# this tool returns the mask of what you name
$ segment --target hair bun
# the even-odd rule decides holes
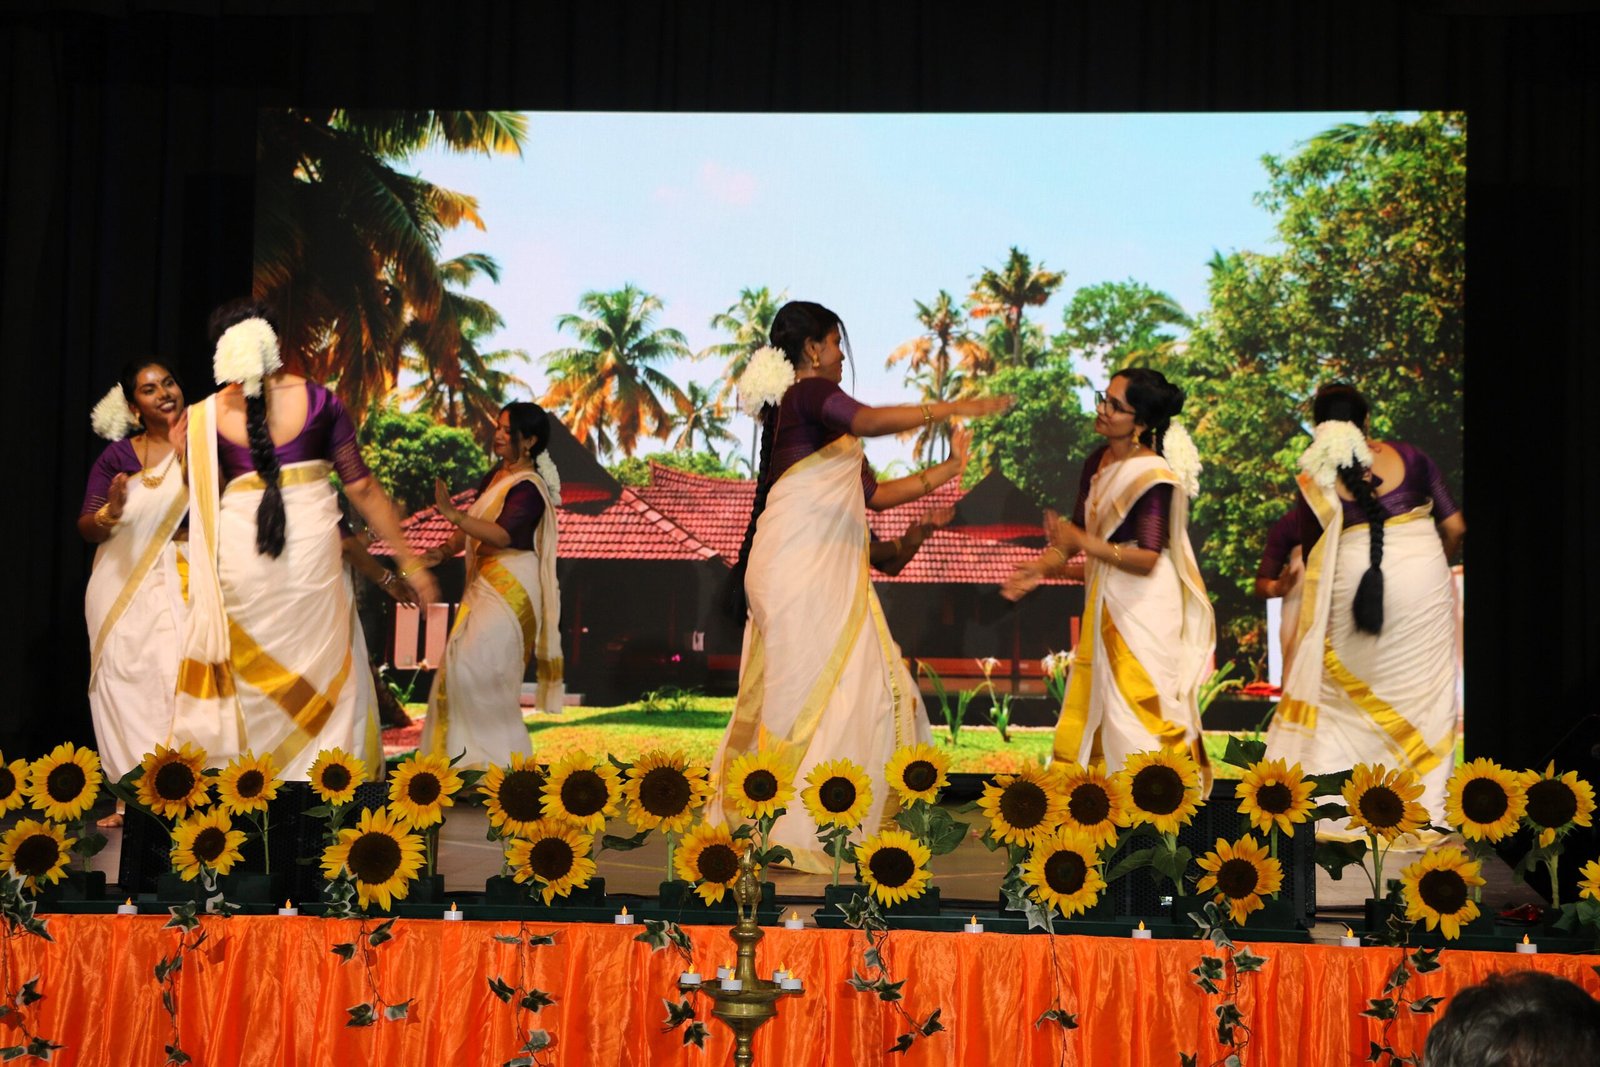
[[[1185,390],[1169,381],[1167,385],[1167,391],[1163,407],[1165,415],[1169,419],[1175,417],[1182,412],[1186,397]]]

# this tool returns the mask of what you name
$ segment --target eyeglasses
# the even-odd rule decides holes
[[[1109,409],[1114,414],[1133,414],[1133,410],[1115,398],[1108,396],[1104,391],[1095,391],[1093,395],[1096,407]]]

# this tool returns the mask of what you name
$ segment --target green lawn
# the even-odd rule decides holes
[[[555,761],[573,752],[593,754],[611,753],[626,761],[651,748],[681,749],[694,761],[710,763],[733,711],[734,698],[696,697],[689,708],[649,710],[641,702],[612,707],[571,707],[556,715],[533,714],[526,718],[534,749],[540,760]],[[952,753],[954,772],[1001,773],[1018,770],[1024,762],[1044,760],[1050,755],[1053,727],[1011,728],[1009,742],[1003,741],[992,726],[968,726],[961,728],[958,745],[949,750],[947,729],[936,725],[933,739]],[[1229,734],[1222,732],[1206,732],[1205,743],[1217,778],[1238,778],[1239,771],[1220,762]],[[426,705],[410,705],[412,714],[425,713]]]

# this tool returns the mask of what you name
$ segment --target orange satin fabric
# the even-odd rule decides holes
[[[515,933],[517,924],[399,921],[377,955],[377,984],[387,1000],[414,999],[410,1021],[347,1029],[345,1008],[368,998],[359,962],[342,964],[329,947],[355,936],[356,923],[308,918],[240,917],[205,920],[209,941],[188,958],[178,980],[182,1045],[197,1064],[320,1067],[379,1062],[393,1067],[498,1064],[516,1055],[515,1010],[489,993],[487,976],[517,974],[516,948],[492,941],[494,933]],[[908,1057],[883,1055],[902,1028],[891,1008],[845,984],[861,965],[862,937],[853,931],[774,930],[760,944],[759,970],[790,966],[808,985],[756,1038],[757,1065],[1057,1064],[1060,1031],[1032,1024],[1052,1003],[1051,940],[1043,936],[895,932],[887,952],[912,1014],[921,1019],[937,1006],[949,1031],[918,1041]],[[45,999],[27,1009],[34,1032],[68,1044],[54,1062],[65,1066],[159,1064],[170,1033],[152,968],[177,942],[164,917],[49,916],[54,945],[23,936],[6,945],[14,985],[37,973]],[[556,945],[528,950],[528,981],[558,998],[537,1019],[556,1038],[555,1062],[566,1067],[659,1064],[703,1066],[731,1062],[731,1039],[698,997],[712,1034],[705,1053],[681,1045],[680,1032],[662,1034],[663,997],[673,996],[681,958],[633,941],[639,927],[528,924],[528,931],[556,934]],[[1180,1051],[1200,1051],[1202,1063],[1216,1058],[1214,999],[1194,988],[1187,973],[1208,946],[1192,942],[1056,937],[1066,1008],[1078,1014],[1080,1029],[1069,1032],[1066,1062],[1104,1067],[1177,1064]],[[1260,1064],[1353,1064],[1362,1062],[1381,1025],[1357,1014],[1380,990],[1401,951],[1260,943],[1252,947],[1271,962],[1245,982],[1240,1004],[1255,1034],[1245,1061]],[[1445,996],[1494,972],[1532,968],[1559,974],[1600,996],[1600,982],[1588,957],[1446,951],[1440,970],[1412,980],[1410,996]],[[711,975],[734,955],[725,928],[691,928],[700,974]],[[1397,1050],[1420,1052],[1431,1017],[1402,1014],[1389,1039]],[[0,1045],[16,1039],[10,1019],[2,1019]]]

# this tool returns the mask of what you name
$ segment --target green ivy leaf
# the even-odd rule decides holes
[[[502,1003],[509,1003],[515,992],[514,988],[509,985],[501,976],[490,976],[486,980],[490,990]]]
[[[698,1048],[703,1049],[709,1033],[704,1023],[700,1021],[693,1021],[685,1028],[682,1043],[685,1047],[692,1043]]]
[[[695,1012],[691,1001],[686,998],[676,1002],[663,998],[662,1002],[667,1011],[667,1016],[662,1025],[662,1032],[668,1032],[695,1019]]]
[[[923,1037],[930,1036],[934,1033],[946,1029],[939,1019],[942,1009],[935,1009],[918,1028]]]
[[[556,934],[546,934],[544,935],[529,935],[526,939],[526,944],[531,948],[555,945],[556,939]]]
[[[523,1046],[523,1050],[532,1053],[537,1053],[551,1046],[553,1041],[547,1030],[540,1029],[531,1031],[528,1039]]]
[[[1381,1020],[1390,1020],[1396,1018],[1395,1002],[1393,998],[1386,997],[1369,1000],[1369,1007],[1360,1013],[1363,1016]]]
[[[885,1051],[888,1054],[905,1053],[912,1047],[915,1037],[915,1033],[906,1033],[899,1036],[893,1045]]]
[[[383,1013],[384,1019],[388,1021],[404,1020],[408,1017],[410,1005],[414,1002],[409,999],[399,1003],[386,1006]]]
[[[373,1025],[377,1021],[374,1012],[374,1006],[369,1003],[361,1003],[346,1009],[349,1016],[346,1024],[347,1028],[354,1027],[364,1027]]]
[[[392,929],[396,919],[392,918],[382,923],[366,936],[369,946],[376,947],[393,938]]]
[[[555,998],[544,991],[536,989],[531,989],[519,1000],[519,1007],[530,1012],[537,1012],[555,1003]]]
[[[521,937],[515,935],[499,934],[492,935],[494,941],[504,944],[512,944],[520,946],[523,943]]]
[[[332,946],[330,951],[335,955],[340,957],[342,962],[349,962],[354,956],[357,946],[353,943],[340,943]]]
[[[1268,959],[1254,954],[1246,947],[1237,950],[1233,956],[1233,963],[1238,973],[1242,974],[1260,971]]]
[[[1036,1029],[1046,1021],[1054,1022],[1064,1030],[1078,1028],[1077,1016],[1060,1008],[1046,1010],[1034,1023]]]
[[[37,1002],[44,997],[36,990],[40,977],[36,975],[23,983],[16,995],[17,1003],[21,1006],[26,1006]]]
[[[174,1044],[165,1046],[165,1051],[167,1055],[166,1065],[170,1067],[181,1067],[192,1062],[191,1057],[178,1046]]]
[[[1436,1005],[1446,999],[1439,996],[1426,996],[1411,1002],[1408,1006],[1410,1011],[1415,1014],[1432,1014]]]

